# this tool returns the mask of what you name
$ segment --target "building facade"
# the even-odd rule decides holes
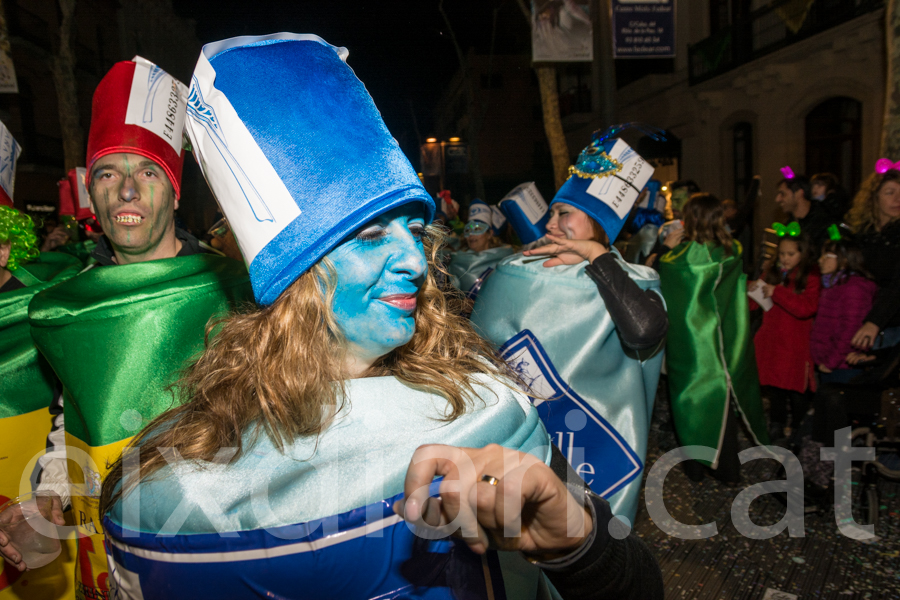
[[[790,166],[798,173],[834,172],[851,195],[875,166],[880,144],[886,81],[884,9],[881,0],[816,0],[808,2],[751,2],[747,0],[683,0],[676,5],[676,40],[678,48],[671,73],[646,75],[616,90],[616,121],[639,121],[663,128],[681,143],[677,160],[680,179],[694,179],[704,191],[740,201],[753,175],[762,176],[762,187],[754,219],[757,232],[783,216],[773,201],[781,167]],[[593,115],[578,113],[565,117],[569,150],[577,153],[594,129],[604,126]]]

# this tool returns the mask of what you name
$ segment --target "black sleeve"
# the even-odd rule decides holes
[[[897,325],[896,320],[897,313],[900,308],[900,262],[898,262],[895,268],[892,279],[888,285],[880,289],[876,295],[874,303],[872,308],[865,320],[873,323],[878,326],[880,331],[891,326]]]
[[[661,297],[654,291],[641,289],[622,268],[613,253],[606,253],[596,259],[586,267],[586,272],[596,284],[625,347],[632,350],[645,350],[655,347],[664,339],[668,326],[667,314]]]
[[[664,588],[661,572],[656,560],[649,549],[633,531],[621,539],[614,538],[609,531],[613,516],[608,502],[591,492],[588,497],[593,506],[596,517],[596,537],[587,552],[573,564],[558,570],[545,570],[544,573],[565,600],[663,600]],[[554,445],[551,467],[564,482],[573,494],[588,488],[581,478],[573,471],[559,450]],[[613,529],[625,526],[613,523]]]

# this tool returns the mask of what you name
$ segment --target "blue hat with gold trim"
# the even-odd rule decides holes
[[[575,165],[570,167],[570,177],[560,188],[550,204],[561,203],[568,204],[585,212],[603,228],[611,244],[615,241],[641,191],[654,172],[654,168],[623,140],[611,137],[626,128],[636,127],[647,133],[661,137],[656,131],[637,124],[626,124],[609,128],[604,134],[595,133],[591,144],[581,151]]]

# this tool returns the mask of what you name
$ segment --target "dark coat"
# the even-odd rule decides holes
[[[855,238],[864,255],[866,268],[873,276],[879,290],[872,308],[865,320],[872,322],[882,330],[888,327],[900,326],[900,220],[886,226],[880,232],[870,228],[858,234]]]
[[[796,269],[788,276],[787,285],[777,285],[772,296],[774,307],[764,314],[762,325],[754,338],[760,384],[798,392],[815,391],[814,365],[810,353],[810,335],[818,305],[818,301],[821,284],[819,274],[815,271],[809,274],[804,291],[800,295],[794,292]],[[751,309],[757,305],[751,301]]]

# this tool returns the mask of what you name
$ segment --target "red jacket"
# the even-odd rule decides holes
[[[787,285],[776,285],[772,297],[774,306],[764,314],[762,326],[754,337],[760,384],[798,392],[815,391],[814,365],[810,354],[810,336],[817,308],[821,283],[817,269],[808,275],[804,291],[800,295],[794,292],[796,269],[788,276]],[[757,304],[751,300],[751,308],[757,308]]]

